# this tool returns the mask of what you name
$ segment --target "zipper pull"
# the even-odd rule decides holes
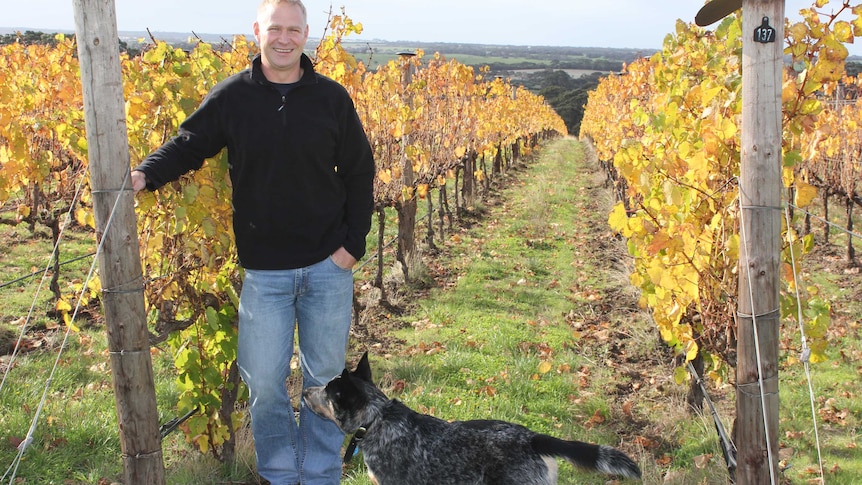
[[[277,111],[280,112],[285,108],[286,102],[286,96],[282,95],[282,104],[278,109]]]

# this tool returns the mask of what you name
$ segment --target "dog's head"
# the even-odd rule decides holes
[[[374,417],[378,408],[374,403],[386,398],[373,384],[370,366],[367,351],[352,372],[345,368],[340,376],[336,376],[324,386],[310,387],[304,390],[303,397],[307,406],[317,414],[335,422],[344,433],[352,435],[360,426],[366,426]]]

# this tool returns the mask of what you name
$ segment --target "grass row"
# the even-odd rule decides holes
[[[677,434],[687,432],[680,424],[693,422],[679,411],[684,389],[669,382],[671,356],[661,347],[646,315],[636,307],[636,297],[626,281],[620,243],[608,229],[605,222],[611,202],[595,166],[590,164],[582,145],[573,140],[562,140],[544,147],[542,154],[526,171],[509,174],[519,180],[503,196],[504,203],[486,208],[485,223],[451,237],[446,265],[454,283],[445,289],[433,290],[403,322],[405,327],[396,334],[405,341],[404,350],[371,360],[385,388],[395,391],[391,394],[414,408],[447,419],[493,418],[518,422],[545,434],[620,447],[642,465],[645,483],[659,483],[675,458],[667,453],[680,454]],[[605,484],[608,478],[562,465],[559,483]],[[348,484],[369,484],[360,464],[349,472]],[[714,464],[705,471],[688,474],[681,483],[721,474]],[[705,437],[688,453],[700,455],[713,444]],[[695,419],[696,434],[703,438],[703,422]],[[669,419],[667,423],[655,422],[656,410]],[[667,462],[656,461],[656,452]]]

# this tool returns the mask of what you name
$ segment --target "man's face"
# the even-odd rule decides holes
[[[308,37],[308,27],[300,6],[282,2],[275,5],[268,5],[259,12],[257,20],[254,25],[255,36],[261,49],[262,62],[268,77],[274,76],[278,78],[269,80],[275,82],[295,82],[298,78],[300,59]]]

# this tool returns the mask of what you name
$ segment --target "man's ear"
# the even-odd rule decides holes
[[[369,382],[373,382],[372,379],[372,373],[368,357],[368,352],[366,351],[361,358],[356,367],[353,373],[356,377]]]

